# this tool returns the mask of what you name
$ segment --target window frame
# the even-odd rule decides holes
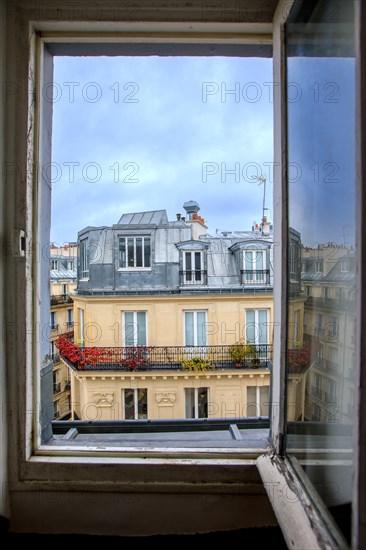
[[[152,239],[151,235],[141,234],[131,234],[127,235],[118,235],[118,271],[152,271]],[[142,239],[142,261],[143,265],[141,266],[133,265],[135,266],[121,266],[120,249],[122,238],[125,242],[126,258],[126,264],[128,264],[128,240],[132,239],[134,243],[134,264],[136,264],[137,258],[136,252],[137,248],[136,243],[137,239]],[[145,239],[149,239],[150,256],[149,258],[150,262],[150,266],[145,266]]]
[[[12,236],[13,253],[6,259],[5,276],[9,284],[5,299],[5,307],[15,327],[25,311],[23,327],[26,336],[18,346],[7,351],[9,379],[7,387],[8,402],[23,402],[8,419],[10,469],[10,491],[15,529],[22,529],[21,506],[22,491],[37,491],[39,496],[55,491],[67,481],[73,492],[73,506],[84,490],[85,470],[88,470],[88,487],[100,490],[123,490],[124,484],[141,480],[141,472],[146,469],[146,456],[141,459],[127,454],[127,460],[117,455],[110,462],[110,467],[101,471],[98,465],[105,464],[107,455],[93,460],[69,448],[67,460],[55,449],[43,448],[38,437],[35,450],[33,432],[38,433],[39,403],[34,410],[33,390],[39,396],[39,359],[45,355],[44,348],[34,349],[32,336],[35,323],[47,324],[47,319],[39,308],[40,297],[47,298],[48,293],[40,285],[41,266],[33,266],[31,255],[25,256],[17,244],[17,236],[23,235],[37,243],[43,243],[36,222],[40,211],[49,205],[49,195],[39,196],[40,182],[36,179],[34,166],[39,158],[45,163],[48,154],[39,144],[39,123],[50,115],[49,107],[39,109],[40,102],[18,102],[14,94],[6,103],[15,122],[14,128],[6,127],[5,156],[7,161],[27,166],[25,179],[10,175],[7,193],[11,200],[18,196],[16,219],[19,230],[10,225],[11,211],[7,217],[6,226]],[[279,83],[274,89],[274,158],[278,160],[274,167],[274,202],[276,206],[274,214],[274,262],[276,266],[274,310],[274,364],[272,386],[273,405],[271,431],[274,456],[262,455],[256,462],[266,488],[272,487],[275,478],[282,488],[285,471],[301,480],[302,473],[284,459],[284,407],[275,405],[285,401],[284,384],[286,313],[286,282],[280,274],[287,264],[287,243],[286,138],[286,109],[284,49],[284,25],[293,1],[280,0],[273,21],[273,50],[274,82]],[[89,29],[102,35],[106,28],[100,20],[93,21],[80,15],[72,22],[67,18],[56,20],[41,10],[34,16],[33,6],[16,5],[17,17],[8,6],[7,75],[8,82],[19,82],[26,90],[28,80],[40,98],[42,77],[45,69],[50,70],[51,55],[43,49],[44,43],[55,41],[55,31],[61,41],[65,32],[84,33]],[[366,340],[361,338],[366,321],[366,272],[361,263],[357,274],[359,291],[357,337],[357,376],[359,390],[355,397],[356,418],[354,496],[354,546],[366,546],[366,496],[363,490],[366,480],[366,415],[366,374],[361,371],[360,364],[366,364]],[[330,535],[331,524],[326,510],[319,514],[303,488],[307,484],[305,480],[298,490],[286,499],[269,497],[288,541],[315,545],[335,540]],[[212,460],[203,460],[189,468],[178,455],[163,459],[163,471],[153,459],[149,468],[149,480],[143,487],[154,489],[154,482],[158,481],[162,489],[174,492],[181,473],[195,472],[189,477],[197,491],[207,488],[208,465],[217,467],[224,464],[230,476],[220,469],[218,476],[209,476],[210,483],[236,480],[244,465],[253,466],[253,460],[243,458],[243,452],[230,455],[226,452],[206,453]],[[366,208],[366,194],[361,185],[366,178],[366,152],[365,135],[361,128],[366,128],[366,36],[360,31],[366,27],[366,8],[363,2],[356,2],[357,24],[356,30],[357,48],[358,101],[357,180],[357,232],[359,257],[365,254],[363,234],[366,226],[361,214]],[[238,33],[237,42],[257,44],[258,37],[243,36],[252,26],[231,27],[229,22],[224,32]],[[37,511],[28,506],[29,515],[42,514],[46,504],[42,501]],[[176,8],[175,20],[186,21],[184,9]],[[151,23],[142,27],[144,31],[154,26],[156,14],[144,17]],[[192,32],[193,23],[181,23],[180,31]],[[139,16],[143,15],[145,6],[138,2]],[[215,31],[225,25],[219,18]],[[25,365],[25,369],[12,369],[13,365]],[[98,479],[98,488],[89,481]],[[295,520],[291,525],[287,520],[289,516]],[[29,36],[25,36],[24,29],[29,29]],[[60,501],[58,510],[65,507]],[[202,39],[202,31],[195,39]],[[35,61],[39,53],[41,63]],[[118,522],[119,512],[114,517]]]
[[[149,337],[148,322],[148,310],[139,310],[133,309],[135,310],[122,310],[122,346],[127,348],[128,347],[144,346],[148,346]],[[137,313],[145,313],[145,324],[146,344],[140,344],[137,342],[138,338],[138,330],[136,330],[136,339],[134,333],[134,343],[130,345],[130,346],[126,344],[126,337],[125,333],[126,323],[125,318],[126,314],[133,314],[133,324],[137,326]]]

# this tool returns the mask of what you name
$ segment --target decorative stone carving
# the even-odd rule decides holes
[[[97,407],[112,407],[114,400],[114,392],[112,391],[110,392],[96,392],[93,394],[93,398],[94,402]]]
[[[173,406],[176,399],[176,392],[156,392],[155,395],[156,402],[157,402],[159,407],[164,406]]]

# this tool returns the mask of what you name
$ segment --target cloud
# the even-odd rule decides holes
[[[175,57],[109,57],[79,58],[55,57],[55,88],[59,96],[54,105],[53,138],[53,183],[51,239],[58,243],[76,239],[78,230],[88,225],[113,225],[123,212],[166,209],[171,220],[187,200],[197,200],[211,231],[215,228],[249,229],[253,220],[261,217],[263,190],[250,176],[258,171],[269,174],[266,164],[273,162],[273,117],[269,83],[272,79],[272,64],[271,59]],[[205,162],[218,167],[217,173],[203,177]],[[267,179],[267,206],[272,207],[272,183]]]

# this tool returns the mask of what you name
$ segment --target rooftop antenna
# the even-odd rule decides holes
[[[264,193],[263,194],[263,198],[262,217],[262,221],[264,224],[265,215],[265,211],[269,209],[265,207],[266,183],[266,176],[262,175],[258,176],[252,176],[252,179],[258,181],[258,186],[263,184]]]

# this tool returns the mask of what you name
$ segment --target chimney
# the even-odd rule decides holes
[[[197,240],[201,235],[205,235],[207,232],[207,227],[205,224],[205,219],[198,215],[200,208],[199,204],[195,201],[192,200],[184,203],[183,207],[187,214],[186,219],[186,223],[190,225],[192,229],[192,239]]]
[[[179,213],[176,214],[177,221],[180,221],[181,219],[181,214]]]

